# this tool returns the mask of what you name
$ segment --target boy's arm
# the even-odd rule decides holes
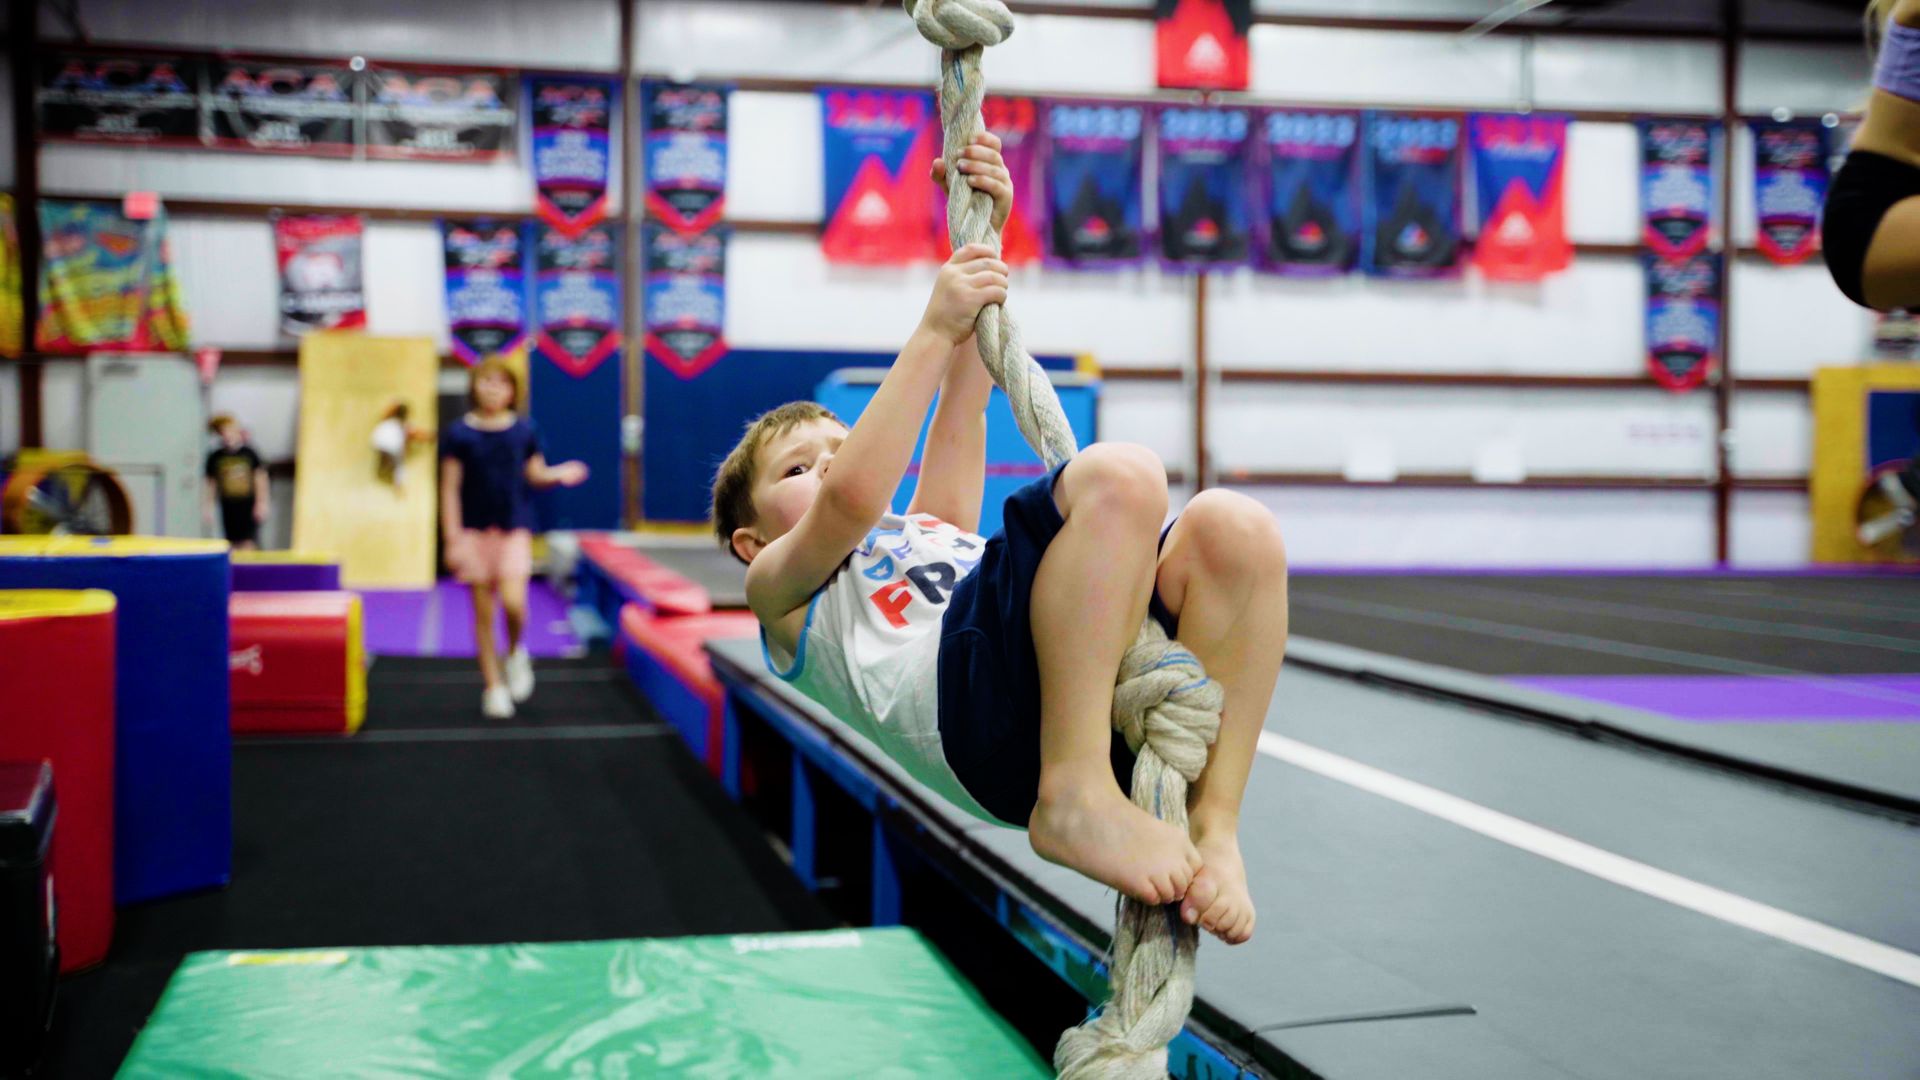
[[[993,384],[978,355],[977,339],[971,338],[953,350],[928,433],[919,479],[909,513],[929,513],[967,532],[977,531],[984,488],[986,422],[984,415]]]
[[[887,510],[908,465],[923,420],[957,343],[968,337],[981,306],[1006,301],[1006,267],[983,245],[966,245],[942,267],[923,319],[823,474],[818,495],[791,531],[769,543],[750,563],[746,581],[749,604],[764,622],[780,619],[804,606]]]
[[[264,465],[257,465],[254,472],[255,489],[255,513],[257,518],[264,521],[271,508],[270,474]]]

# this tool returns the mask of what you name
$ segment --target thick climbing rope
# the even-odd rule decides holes
[[[1063,1078],[1165,1078],[1168,1044],[1179,1033],[1192,1004],[1197,930],[1180,920],[1177,905],[1154,906],[1123,898],[1118,909],[1113,945],[1110,1000],[1095,1018],[1064,1033],[1055,1049],[1054,1066]],[[1223,695],[1191,652],[1170,639],[1150,616],[1123,658],[1116,682],[1112,722],[1137,756],[1131,787],[1134,804],[1185,832],[1188,827],[1187,791],[1202,771],[1218,731]],[[1011,14],[1002,0],[903,0],[922,36],[943,50],[939,96],[948,178],[947,221],[953,247],[983,242],[999,254],[1002,240],[991,222],[992,198],[968,186],[955,165],[983,127],[981,59],[984,48],[1004,41],[1013,31]],[[1020,432],[1050,468],[1070,460],[1078,446],[1048,377],[1022,346],[1017,325],[1000,305],[983,308],[975,324],[979,353],[994,382],[1007,394]]]

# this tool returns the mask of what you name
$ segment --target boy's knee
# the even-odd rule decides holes
[[[1155,529],[1165,520],[1168,508],[1167,478],[1164,466],[1156,454],[1143,446],[1123,443],[1097,443],[1081,452],[1070,467],[1070,504],[1066,511],[1091,509],[1102,516],[1128,521],[1150,522]]]
[[[1258,501],[1237,492],[1215,489],[1196,494],[1180,515],[1189,524],[1197,558],[1211,573],[1222,575],[1238,575],[1286,568],[1286,554],[1280,530],[1271,512]]]

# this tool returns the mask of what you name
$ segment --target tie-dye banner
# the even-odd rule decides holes
[[[1641,200],[1643,219],[1643,243],[1661,258],[1680,259],[1706,251],[1709,242],[1716,188],[1714,160],[1718,138],[1718,126],[1700,120],[1641,120],[1638,125],[1641,141]]]
[[[1721,261],[1719,255],[1703,254],[1679,259],[1663,259],[1653,255],[1643,256],[1647,291],[1646,316],[1646,344],[1650,373],[1657,382],[1671,390],[1687,390],[1702,385],[1718,365]]]
[[[605,218],[607,210],[613,104],[618,83],[598,78],[541,76],[529,78],[532,168],[535,183],[537,212],[544,223],[568,236],[579,235]]]
[[[1538,281],[1571,265],[1573,250],[1566,233],[1564,173],[1568,116],[1548,114],[1481,114],[1470,116],[1469,129],[1479,228],[1473,251],[1473,262],[1489,280]]]
[[[164,211],[147,220],[129,220],[118,206],[100,203],[41,200],[38,213],[43,253],[39,277],[41,307],[35,337],[37,348],[55,353],[110,348],[137,351],[177,351],[186,348],[188,323],[184,302],[170,266]]]
[[[938,250],[930,203],[939,192],[928,180],[930,165],[939,152],[940,132],[932,94],[926,92],[839,88],[819,90],[823,119],[825,213],[821,248],[830,261],[889,265],[936,259]]]
[[[1324,276],[1345,273],[1353,267],[1360,247],[1360,212],[1358,173],[1360,114],[1352,112],[1271,110],[1258,117],[1259,152],[1255,167],[1260,211],[1254,215],[1256,264],[1263,270],[1298,276]]]
[[[1252,226],[1246,182],[1251,145],[1251,110],[1241,108],[1167,106],[1156,114],[1161,262],[1171,268],[1229,267],[1247,262]]]
[[[510,352],[521,344],[526,334],[525,289],[521,231],[516,224],[480,220],[458,221],[441,221],[445,269],[445,295],[454,356],[471,366],[489,357]]]
[[[723,86],[645,82],[642,87],[647,215],[678,231],[696,234],[717,224],[723,215],[727,165],[729,90]]]
[[[1041,109],[1047,141],[1044,163],[1047,254],[1048,262],[1079,267],[1129,265],[1144,257],[1143,174],[1146,107],[1138,104],[1082,102],[1049,102]]]
[[[1830,130],[1818,121],[1751,122],[1754,153],[1754,199],[1757,218],[1757,247],[1771,262],[1786,265],[1802,262],[1819,249],[1819,223],[1829,184]]]
[[[1365,127],[1365,215],[1361,266],[1367,273],[1380,276],[1420,278],[1452,277],[1461,271],[1463,127],[1459,116],[1368,112]]]

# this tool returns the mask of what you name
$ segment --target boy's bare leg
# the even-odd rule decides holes
[[[1112,698],[1115,673],[1146,612],[1153,582],[1157,536],[1167,508],[1164,470],[1156,456],[1140,447],[1103,444],[1090,447],[1066,466],[1052,493],[1066,523],[1049,545],[1033,580],[1030,615],[1041,681],[1041,773],[1039,797],[1028,825],[1034,851],[1146,903],[1166,903],[1183,897],[1201,861],[1197,850],[1177,828],[1157,820],[1128,801],[1113,775],[1110,756]]]
[[[494,585],[473,584],[471,588],[475,622],[475,640],[479,663],[485,686],[491,688],[504,685],[500,659],[496,651],[494,642],[495,608]]]
[[[1178,637],[1223,688],[1225,701],[1220,732],[1207,766],[1190,793],[1190,827],[1205,866],[1192,883],[1181,916],[1204,927],[1230,945],[1250,939],[1256,920],[1237,837],[1241,802],[1284,653],[1288,629],[1286,562],[1280,532],[1269,511],[1253,500],[1229,491],[1209,491],[1196,496],[1186,507],[1169,536],[1156,577],[1161,598],[1178,617]]]

